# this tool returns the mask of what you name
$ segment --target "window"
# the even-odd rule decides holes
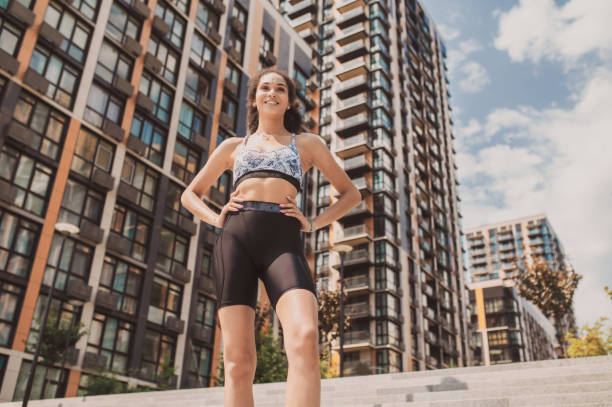
[[[395,186],[394,181],[388,173],[384,171],[380,170],[376,170],[374,173],[374,190],[377,191],[382,190],[390,192],[395,192]]]
[[[188,381],[188,387],[194,388],[207,387],[210,379],[210,374],[212,359],[212,353],[210,349],[192,343],[191,350],[191,354],[187,357],[189,358]]]
[[[47,96],[68,109],[72,108],[72,103],[78,84],[79,76],[79,72],[68,64],[62,59],[41,45],[37,45],[33,53],[30,63],[31,68],[49,81],[49,85],[47,91]]]
[[[169,25],[169,30],[166,35],[166,39],[179,49],[181,49],[183,45],[183,39],[185,28],[185,21],[177,15],[172,8],[168,6],[164,1],[158,1],[155,11],[155,15],[163,19]]]
[[[161,237],[159,249],[157,254],[156,267],[160,270],[170,274],[177,264],[186,267],[187,257],[189,246],[189,238],[178,233],[173,232],[169,229],[162,227],[161,232]]]
[[[106,370],[120,374],[127,374],[130,343],[134,328],[133,324],[113,318],[99,313],[95,313],[90,327],[87,351],[101,355],[106,357]]]
[[[305,73],[296,65],[294,65],[294,73],[293,71],[294,81],[297,86],[301,86],[301,89],[296,88],[297,95],[305,99],[307,97],[306,92],[306,84],[308,79]],[[298,83],[301,85],[297,85]]]
[[[317,197],[317,205],[320,206],[324,206],[329,205],[329,199],[331,191],[330,190],[330,184],[326,184],[324,185],[320,185],[318,186]]]
[[[189,6],[190,3],[189,0],[171,0],[172,3],[181,11],[186,14],[188,14]]]
[[[212,273],[211,267],[210,266],[211,254],[209,250],[205,249],[204,248],[203,252],[200,270],[201,275],[208,276],[206,277],[213,278]],[[207,232],[211,229],[209,228],[208,228]],[[209,225],[207,224],[207,226],[211,226]],[[211,228],[213,228],[212,225]]]
[[[328,247],[329,245],[329,227],[326,227],[316,231],[316,250],[320,250]]]
[[[33,137],[32,142],[29,147],[54,160],[58,161],[60,150],[67,125],[67,118],[45,103],[27,93],[22,92],[17,102],[13,116],[14,119],[30,129]]]
[[[159,81],[153,78],[149,73],[145,72],[141,78],[139,90],[153,100],[154,104],[153,115],[162,122],[167,125],[169,124],[170,110],[172,107],[173,94],[170,88],[165,86]]]
[[[207,138],[209,136],[204,134],[205,121],[205,117],[188,104],[183,102],[182,104],[181,111],[179,118],[178,134],[187,140],[194,141],[197,134]]]
[[[142,278],[144,271],[124,261],[119,260],[112,256],[106,255],[105,257],[100,280],[100,284],[102,291],[111,292],[119,296],[120,299],[117,306],[117,310],[133,316],[137,313],[141,287]]]
[[[73,0],[71,4],[72,7],[78,10],[87,18],[91,21],[95,23],[99,1],[100,0]]]
[[[238,63],[242,63],[243,54],[244,50],[244,40],[237,34],[232,30],[231,32],[230,30],[229,41],[228,43],[231,50],[232,48],[237,52],[238,56]]]
[[[11,348],[13,337],[17,324],[21,307],[21,303],[23,299],[24,289],[16,285],[10,284],[5,281],[0,281],[0,346]]]
[[[21,38],[23,33],[19,28],[8,22],[0,15],[0,49],[4,51],[10,55],[16,57],[16,54],[19,47]]]
[[[262,30],[260,49],[262,53],[268,51],[273,52],[274,46],[274,42],[273,37],[266,32]]]
[[[33,383],[30,395],[30,400],[36,400],[65,397],[65,388],[68,376],[69,369],[61,370],[55,367],[49,368],[40,364],[37,364],[34,375]],[[31,361],[23,359],[21,365],[13,397],[13,401],[19,401],[23,400],[25,393],[25,389],[31,369]]]
[[[394,296],[388,293],[377,293],[375,298],[376,312],[376,316],[391,316],[389,317],[399,318],[400,314],[400,307],[399,300]]]
[[[59,48],[80,63],[84,63],[86,51],[91,33],[91,28],[82,22],[72,13],[57,3],[51,2],[48,6],[43,20],[61,33],[64,38]]]
[[[202,295],[198,295],[198,298],[196,308],[195,324],[204,328],[207,334],[206,342],[213,343],[214,339],[215,317],[215,301]]]
[[[184,90],[185,96],[195,103],[200,103],[202,99],[210,99],[211,83],[209,79],[199,73],[196,69],[191,66],[188,66],[187,71]]]
[[[388,242],[386,241],[375,241],[375,263],[382,263],[386,262],[392,264],[396,264],[398,256],[397,248]]]
[[[219,29],[220,18],[219,15],[211,11],[207,5],[201,0],[198,3],[195,25],[199,28],[205,33],[208,34],[211,30],[217,32]]]
[[[113,2],[110,13],[108,22],[106,28],[106,33],[112,38],[121,43],[124,41],[125,35],[135,40],[139,39],[141,26],[138,20],[130,15],[126,10],[115,2]]]
[[[190,221],[193,217],[193,216],[186,208],[182,206],[181,201],[181,195],[184,190],[185,189],[173,182],[169,182],[168,189],[168,194],[166,204],[166,210],[164,216],[164,220],[172,224],[176,225],[180,225],[180,219],[183,218]]]
[[[0,270],[22,277],[27,278],[31,269],[32,262],[38,241],[40,230],[39,225],[0,209]]]
[[[91,86],[84,114],[84,119],[88,122],[100,128],[102,128],[106,120],[110,121],[117,124],[120,124],[122,119],[122,113],[124,110],[124,102],[120,99],[96,84],[94,82]]]
[[[397,235],[397,225],[395,221],[390,219],[385,216],[375,216],[374,223],[374,232],[376,237],[380,237],[383,236],[389,238],[387,239],[395,240]]]
[[[178,62],[179,58],[178,54],[167,46],[156,36],[152,35],[148,43],[148,52],[157,57],[158,60],[162,62],[162,68],[160,74],[162,76],[172,84],[176,84],[176,76],[178,69]]]
[[[17,150],[5,144],[0,155],[0,178],[5,180],[16,188],[17,192],[15,198],[12,203],[16,206],[39,216],[43,217],[46,210],[46,206],[53,180],[54,170]]]
[[[376,323],[376,345],[392,344],[398,347],[401,341],[401,337],[399,325],[391,321],[383,320],[377,320]]]
[[[55,273],[55,290],[64,291],[71,280],[80,280],[87,284],[89,277],[89,272],[93,257],[93,249],[90,247],[70,238],[64,238],[60,233],[55,233],[52,242],[42,283],[49,287],[52,285]]]
[[[197,171],[199,158],[199,154],[191,149],[179,140],[177,140],[175,146],[175,151],[171,170],[172,174],[187,184],[191,182]]]
[[[88,131],[81,127],[77,141],[71,165],[71,170],[89,179],[95,167],[109,174],[114,157],[114,145]]]
[[[81,317],[82,306],[75,306],[66,301],[53,297],[51,301],[50,306],[47,323],[55,322],[56,326],[77,326]],[[38,297],[34,312],[26,345],[26,352],[30,353],[34,353],[40,329],[40,323],[42,320],[44,310],[49,295],[41,293]],[[46,291],[45,287],[42,288]]]
[[[114,78],[117,76],[129,82],[131,77],[132,72],[133,62],[131,58],[121,52],[117,47],[113,46],[110,42],[105,40],[102,44],[95,72],[97,76],[103,80],[108,84],[113,84]]]
[[[138,190],[138,196],[134,204],[139,206],[148,211],[153,211],[155,197],[157,190],[157,183],[159,175],[153,170],[138,160],[129,155],[126,155],[121,176],[121,181],[133,187]]]
[[[104,205],[104,195],[97,192],[85,185],[70,178],[67,181],[62,204],[58,217],[58,222],[67,222],[81,227],[81,220],[87,220],[95,224],[99,224],[101,218]]]
[[[322,252],[324,253],[319,253],[315,255],[315,266],[316,274],[324,273],[326,272],[328,267],[329,267],[329,252]]]
[[[377,290],[382,289],[390,289],[395,291],[399,288],[399,284],[398,273],[394,272],[391,268],[383,266],[376,266],[375,273],[375,287]]]
[[[164,325],[164,323],[169,316],[177,318],[180,312],[180,308],[182,300],[182,287],[179,285],[157,276],[154,276],[152,287],[151,302],[149,307],[147,320],[160,325]]]
[[[154,163],[161,167],[162,164],[163,156],[165,148],[167,130],[161,127],[140,113],[136,112],[132,120],[130,134],[138,138],[147,145],[144,156]]]
[[[175,356],[176,346],[176,338],[147,329],[145,332],[143,351],[141,363],[141,374],[145,377],[155,381],[162,370],[162,364],[166,363],[167,364],[173,365]]]
[[[236,129],[235,128],[237,113],[237,103],[233,100],[228,97],[224,94],[222,99],[221,112],[227,114],[232,121],[232,129]]]
[[[122,205],[116,203],[111,224],[111,230],[129,240],[129,246],[128,250],[131,257],[139,261],[145,261],[147,254],[148,237],[150,233],[150,225],[151,223],[149,219]]]
[[[247,13],[245,9],[236,2],[234,2],[234,4],[232,12],[232,17],[236,17],[246,28],[247,22]]]
[[[401,357],[399,353],[390,349],[381,349],[376,351],[376,374],[389,373],[396,373],[402,371],[402,361]]]
[[[191,44],[190,59],[195,65],[199,67],[203,67],[206,61],[213,62],[214,64],[215,58],[215,48],[206,40],[195,31]]]
[[[240,71],[237,67],[230,63],[228,63],[226,69],[225,75],[225,79],[231,81],[238,89],[240,86],[240,77],[241,79]]]

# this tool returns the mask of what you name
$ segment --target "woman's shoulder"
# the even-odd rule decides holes
[[[300,132],[302,133],[296,133],[295,139],[297,144],[300,146],[309,147],[307,146],[312,146],[312,143],[321,143],[325,144],[323,140],[319,135],[312,133],[304,132]]]

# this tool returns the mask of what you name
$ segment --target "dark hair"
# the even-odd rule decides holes
[[[296,87],[295,83],[286,71],[273,67],[269,67],[258,72],[248,80],[247,101],[247,129],[251,134],[256,132],[259,124],[259,120],[257,107],[252,105],[254,104],[257,87],[262,76],[269,73],[276,73],[283,77],[287,85],[289,100],[289,108],[284,115],[284,126],[289,132],[296,133],[304,131],[302,120],[302,116],[299,109],[299,106],[296,101]]]

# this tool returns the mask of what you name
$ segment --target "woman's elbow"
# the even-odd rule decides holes
[[[349,196],[353,198],[354,204],[356,207],[362,200],[362,196],[360,191],[354,186],[353,187],[349,192]]]

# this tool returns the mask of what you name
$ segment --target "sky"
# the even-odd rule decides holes
[[[464,230],[486,224],[542,213],[546,215],[559,238],[576,272],[583,276],[575,296],[575,309],[578,325],[591,324],[601,317],[612,318],[612,302],[605,294],[603,286],[612,286],[612,0],[421,0],[446,44],[458,171]]]

